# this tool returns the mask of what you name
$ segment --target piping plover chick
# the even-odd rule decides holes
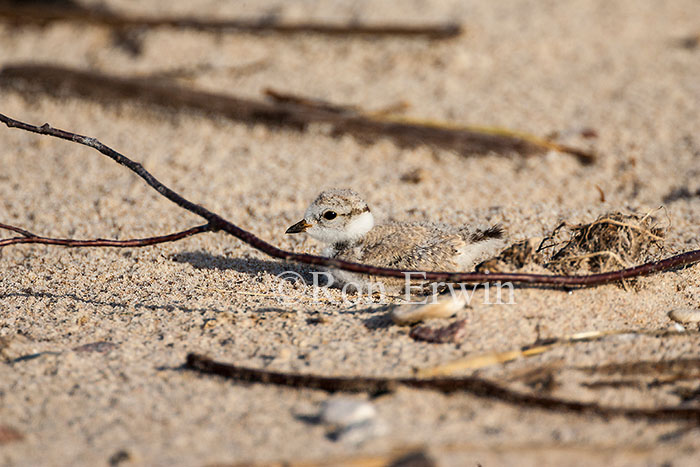
[[[321,254],[327,257],[382,267],[396,268],[406,271],[445,271],[454,272],[471,270],[481,260],[502,246],[503,230],[499,224],[486,229],[472,229],[428,222],[391,222],[376,225],[368,204],[354,191],[347,189],[330,189],[319,194],[306,211],[303,219],[287,229],[286,234],[305,232],[326,245]],[[387,292],[401,293],[405,290],[406,280],[386,277],[376,277],[370,282],[370,276],[333,269],[334,285],[360,291],[370,285],[382,284]],[[419,275],[411,278],[420,280]]]

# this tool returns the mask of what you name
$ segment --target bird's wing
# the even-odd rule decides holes
[[[397,223],[377,226],[365,240],[365,244],[359,259],[375,265],[408,270],[430,271],[439,270],[454,270],[457,265],[455,259],[465,242],[460,236],[445,231],[434,225],[426,224],[401,224]]]

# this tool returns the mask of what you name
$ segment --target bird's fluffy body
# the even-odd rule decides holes
[[[323,252],[324,256],[376,266],[400,269],[404,271],[447,271],[454,272],[471,270],[484,255],[501,246],[502,230],[498,227],[485,231],[470,232],[466,229],[457,229],[451,226],[426,222],[393,222],[377,225],[359,240],[354,242],[329,245]],[[371,281],[368,276],[335,269],[333,275],[340,285],[351,283],[365,284]],[[405,286],[405,279],[380,278],[382,283],[393,290]]]
[[[479,260],[502,245],[503,229],[497,225],[483,230],[426,222],[390,222],[376,225],[368,205],[353,190],[335,190],[323,191],[307,209],[303,220],[288,229],[288,233],[306,232],[314,238],[326,244],[322,254],[329,257],[376,266],[400,269],[406,271],[465,271],[473,269]],[[332,273],[337,286],[351,285],[351,289],[361,289],[372,283],[382,282],[386,290],[397,291],[405,285],[405,280],[392,278],[377,278],[333,269]]]

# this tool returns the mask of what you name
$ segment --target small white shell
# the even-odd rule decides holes
[[[378,419],[375,407],[369,402],[348,397],[335,397],[324,402],[319,417],[320,421],[330,429],[329,435],[331,439],[352,445],[359,445],[369,439],[382,436],[388,432],[388,427],[382,420]]]
[[[673,330],[677,332],[682,332],[686,331],[685,327],[682,325],[678,323],[673,323],[671,327],[669,329]]]
[[[345,427],[362,423],[372,419],[376,416],[376,410],[372,404],[366,401],[345,397],[339,397],[325,401],[321,409],[320,418],[323,423],[339,427]]]
[[[432,297],[427,298],[425,304],[405,304],[397,306],[392,310],[390,315],[394,323],[400,325],[407,325],[419,322],[427,319],[436,318],[445,319],[453,316],[465,306],[465,300],[460,296],[453,296],[449,295],[436,300]]]
[[[685,324],[696,323],[700,323],[700,310],[696,309],[676,309],[668,313],[669,318],[676,322]]]

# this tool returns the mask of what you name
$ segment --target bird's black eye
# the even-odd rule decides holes
[[[327,220],[332,220],[336,218],[337,217],[337,213],[334,211],[330,211],[330,210],[323,213],[323,218]]]

